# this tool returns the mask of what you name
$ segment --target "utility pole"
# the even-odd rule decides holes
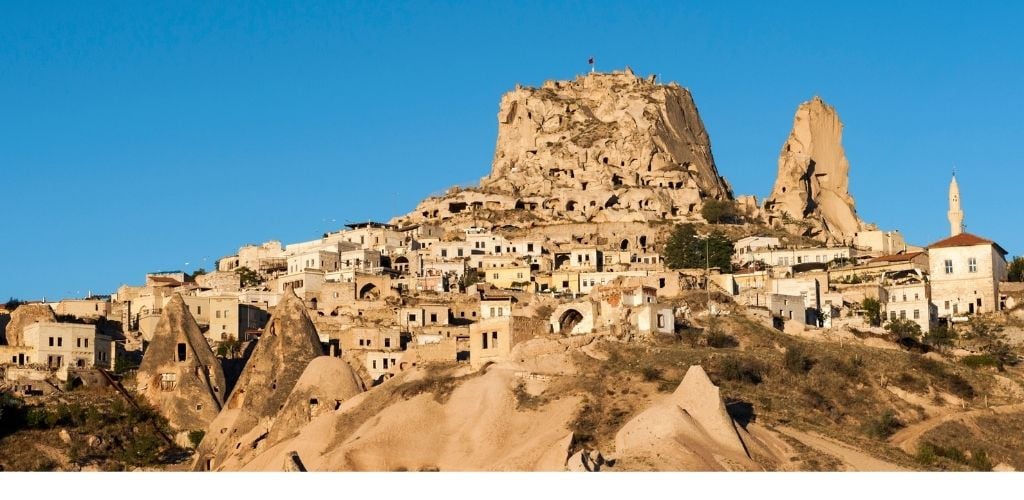
[[[707,309],[710,318],[711,312],[711,297],[709,283],[710,285],[709,247],[709,236],[705,237],[705,255],[706,259],[705,280],[705,285],[707,297]]]

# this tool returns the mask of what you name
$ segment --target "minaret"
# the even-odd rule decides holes
[[[949,205],[948,218],[950,225],[950,236],[955,236],[963,232],[963,224],[964,214],[961,209],[959,189],[954,172],[952,178],[949,189]]]

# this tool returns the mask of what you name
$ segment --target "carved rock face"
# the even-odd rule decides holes
[[[765,201],[765,208],[774,223],[786,219],[805,222],[805,235],[832,242],[847,242],[863,225],[855,211],[853,199],[848,190],[849,166],[841,143],[843,126],[835,110],[819,98],[815,98],[799,106],[795,115],[793,128],[780,153],[777,178],[771,196]]]
[[[153,335],[153,339],[146,351],[136,377],[138,391],[167,418],[172,427],[179,430],[203,430],[216,417],[222,406],[226,384],[222,368],[180,295],[175,294],[166,305]]]
[[[589,74],[572,81],[549,81],[539,88],[518,87],[502,97],[498,114],[498,137],[490,175],[482,179],[479,189],[462,191],[426,200],[409,216],[410,220],[443,219],[468,211],[484,209],[495,211],[527,210],[543,221],[589,221],[652,220],[698,214],[704,199],[732,199],[731,187],[717,172],[708,136],[689,91],[676,84],[657,84],[651,79],[640,79],[628,69],[624,72]]]

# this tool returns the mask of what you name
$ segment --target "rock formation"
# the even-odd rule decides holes
[[[180,294],[175,294],[166,305],[154,332],[153,338],[146,351],[137,374],[137,390],[167,418],[170,425],[181,431],[204,430],[219,413],[224,399],[225,378],[220,362],[215,356]]]
[[[698,364],[690,367],[676,391],[661,403],[655,404],[626,423],[617,434],[615,440],[616,454],[623,462],[645,464],[665,470],[756,470],[760,467],[751,460],[744,438],[727,412],[717,388]]]
[[[475,211],[526,211],[542,221],[644,221],[697,214],[705,198],[732,199],[731,188],[717,171],[707,133],[689,91],[674,83],[665,85],[637,77],[628,68],[623,72],[587,74],[572,81],[547,81],[541,88],[518,87],[502,97],[498,115],[498,136],[491,174],[481,180],[481,188],[450,192],[444,197],[425,200],[408,218],[412,220],[444,219]]]
[[[313,359],[301,375],[277,416],[268,436],[268,441],[272,444],[296,435],[302,426],[318,416],[338,409],[344,401],[364,391],[363,384],[350,365],[340,358],[323,356]]]
[[[693,365],[688,370],[680,384],[671,396],[671,400],[700,424],[712,439],[724,448],[734,452],[746,455],[747,451],[738,434],[734,423],[727,411],[723,400],[720,395],[720,389],[714,385],[700,365]]]
[[[24,339],[23,332],[24,328],[33,323],[42,322],[56,322],[56,317],[52,309],[47,304],[24,304],[16,308],[10,315],[10,319],[4,330],[7,345],[16,346],[20,346],[24,345]]]
[[[313,359],[324,354],[319,339],[302,301],[292,292],[287,292],[273,311],[271,319],[244,368],[235,387],[221,412],[211,424],[196,454],[197,460],[193,467],[198,470],[217,468],[229,454],[243,464],[247,454],[255,452],[267,437],[272,425],[302,374]]]
[[[856,213],[853,199],[848,190],[849,165],[841,143],[843,126],[835,110],[817,96],[810,101],[803,103],[797,109],[792,130],[780,153],[777,178],[771,195],[765,202],[764,207],[772,224],[790,224],[789,229],[798,229],[801,234],[834,243],[850,243],[854,235],[863,225]]]

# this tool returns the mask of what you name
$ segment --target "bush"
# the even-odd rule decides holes
[[[799,374],[805,374],[809,372],[814,365],[814,361],[805,351],[801,346],[795,345],[787,348],[783,362],[785,368],[792,373]]]
[[[192,445],[193,449],[197,449],[199,445],[203,439],[205,435],[205,431],[201,430],[196,430],[189,432],[188,437],[189,441]]]
[[[877,439],[886,439],[896,432],[899,428],[903,427],[903,423],[898,420],[892,410],[886,410],[883,414],[876,419],[867,423],[865,427],[865,431],[868,435]]]
[[[903,343],[905,339],[911,339],[916,341],[921,337],[922,333],[920,326],[911,320],[907,319],[898,319],[890,321],[886,324],[885,328],[890,334],[893,341]]]
[[[733,337],[720,331],[710,331],[706,334],[705,341],[707,346],[714,348],[731,348],[736,347],[739,345],[737,340]]]
[[[999,362],[995,357],[988,355],[970,355],[961,358],[961,363],[972,368],[987,367],[995,367],[999,366]]]
[[[646,366],[641,369],[641,375],[644,381],[650,382],[662,379],[662,370],[658,368],[650,366]]]
[[[738,216],[734,203],[726,200],[706,199],[701,209],[701,216],[709,223],[715,224],[724,222],[727,223],[737,222]]]
[[[981,471],[991,471],[993,466],[984,449],[974,449],[969,459],[964,452],[954,446],[943,446],[930,442],[926,441],[920,443],[915,457],[918,462],[927,465],[931,465],[935,463],[938,458],[943,458],[959,464],[965,465],[974,470]]]
[[[720,374],[723,378],[728,380],[756,385],[761,383],[767,370],[765,366],[760,362],[754,359],[730,357],[724,360],[720,369]]]

